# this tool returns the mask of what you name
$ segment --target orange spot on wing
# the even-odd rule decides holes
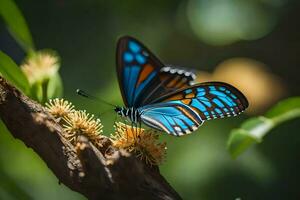
[[[137,84],[139,84],[145,80],[152,71],[153,73],[154,67],[152,65],[148,64],[147,63],[140,74],[140,76],[138,80]]]
[[[199,126],[199,122],[186,110],[183,108],[179,106],[177,106],[175,107],[179,110],[191,120],[198,126]]]
[[[176,78],[172,80],[172,81],[168,83],[166,87],[170,87],[168,88],[172,87],[175,87],[177,83],[178,79],[178,77],[176,77]]]
[[[180,100],[184,98],[182,94],[178,94],[173,96],[172,96],[169,98],[164,100],[164,102],[174,100]]]
[[[194,98],[195,96],[195,94],[191,93],[188,94],[184,97],[187,98]]]
[[[186,78],[184,78],[179,82],[181,83],[177,84],[177,87],[180,88],[184,88],[189,86]]]
[[[202,114],[204,113],[200,112],[200,110],[192,106],[191,107],[196,113],[200,114],[201,117],[202,117],[201,114]],[[202,119],[203,119],[204,118],[202,118]]]
[[[185,99],[181,100],[184,104],[189,105],[191,101],[191,99]]]

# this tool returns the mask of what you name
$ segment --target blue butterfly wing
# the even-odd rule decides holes
[[[117,47],[117,70],[119,83],[124,103],[128,107],[139,107],[147,104],[165,94],[177,89],[188,86],[195,77],[193,73],[184,70],[169,66],[166,66],[147,49],[142,43],[131,37],[126,36],[119,39]]]
[[[195,111],[188,106],[184,104],[175,102],[166,102],[164,103],[160,103],[147,106],[140,108],[140,116],[143,123],[155,129],[167,132],[168,134],[172,134],[176,136],[180,136],[189,133],[196,130],[203,122],[203,121]]]
[[[228,84],[220,82],[208,82],[194,85],[190,87],[171,93],[160,98],[152,104],[140,108],[142,121],[149,126],[176,135],[181,135],[189,133],[197,129],[204,121],[218,118],[222,118],[226,116],[234,116],[239,114],[248,107],[248,102],[246,98],[239,90]]]
[[[127,107],[132,107],[137,105],[137,100],[140,94],[156,77],[160,70],[164,65],[155,57],[139,42],[135,39],[131,37],[126,36],[119,39],[117,46],[117,70],[119,83],[124,102]]]
[[[187,88],[166,95],[155,101],[160,102],[175,102],[182,103],[190,107],[198,113],[203,120],[208,120],[217,118],[221,118],[227,116],[234,116],[239,114],[245,110],[248,106],[248,102],[246,97],[237,89],[231,85],[226,83],[220,82],[207,82],[205,83],[199,83]]]

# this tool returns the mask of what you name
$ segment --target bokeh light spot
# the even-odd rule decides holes
[[[214,45],[226,45],[241,40],[254,40],[262,37],[269,33],[275,25],[276,19],[274,12],[269,12],[264,8],[262,3],[258,1],[253,1],[247,0],[243,1],[221,0],[212,0],[208,1],[204,0],[190,0],[187,7],[187,14],[191,27],[197,36],[205,42]]]
[[[249,107],[246,111],[247,113],[256,114],[261,113],[264,111],[282,97],[284,96],[286,90],[284,85],[282,81],[276,76],[272,74],[268,71],[266,66],[262,63],[258,61],[252,59],[246,58],[232,58],[220,63],[212,74],[206,72],[198,71],[197,78],[196,82],[215,81],[222,81],[231,84],[236,87],[245,94],[249,102]]]

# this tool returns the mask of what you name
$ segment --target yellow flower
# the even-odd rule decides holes
[[[75,145],[77,141],[77,137],[80,135],[84,135],[85,136],[96,146],[101,146],[100,141],[102,137],[101,135],[103,131],[102,130],[103,127],[100,120],[95,118],[94,115],[91,115],[85,111],[75,111],[71,113],[66,117],[64,118],[66,123],[66,124],[63,125],[65,133],[66,133],[65,136],[71,143]]]
[[[58,98],[54,99],[50,99],[49,102],[50,103],[46,103],[46,107],[49,113],[50,113],[56,118],[63,118],[67,116],[71,113],[74,112],[74,107],[71,102],[69,102],[63,99],[59,99]]]
[[[116,123],[115,128],[116,130],[115,135],[112,135],[113,145],[118,148],[122,148],[127,150],[130,152],[135,152],[137,156],[144,160],[148,164],[153,165],[157,165],[161,164],[164,160],[166,153],[166,143],[159,143],[158,140],[159,135],[153,130],[146,130],[141,128],[135,127],[130,126],[119,122],[120,123]]]
[[[31,85],[38,82],[42,82],[48,79],[54,75],[58,70],[60,65],[58,56],[53,52],[48,50],[44,50],[37,52],[27,58],[23,64],[22,63],[21,68],[24,73],[28,79]]]

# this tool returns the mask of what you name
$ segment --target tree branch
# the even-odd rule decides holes
[[[98,149],[90,143],[86,137],[82,136],[75,147],[63,137],[63,129],[49,113],[40,105],[27,97],[0,77],[0,116],[3,121],[13,136],[23,141],[25,145],[33,149],[43,160],[61,182],[71,189],[80,193],[90,199],[157,199],[166,200],[181,199],[179,195],[175,191],[160,174],[158,167],[147,165],[124,150],[119,150],[112,147],[109,139],[104,137],[102,142],[103,148]]]

